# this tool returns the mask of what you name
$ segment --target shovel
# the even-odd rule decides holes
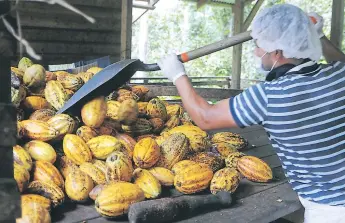
[[[56,114],[67,113],[74,115],[79,115],[82,106],[93,98],[102,95],[108,95],[113,91],[120,87],[124,84],[129,81],[132,76],[138,71],[155,71],[160,70],[159,66],[156,63],[152,64],[145,64],[137,59],[126,59],[110,65],[108,66],[98,73],[81,87],[65,104]],[[195,50],[178,55],[179,60],[184,63],[195,59],[221,50],[247,41],[253,39],[250,35],[250,31],[247,31],[209,45],[199,48]]]

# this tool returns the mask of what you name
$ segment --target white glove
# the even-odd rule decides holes
[[[165,77],[166,77],[173,82],[174,86],[175,85],[175,81],[180,77],[186,74],[184,66],[178,59],[177,55],[175,54],[170,54],[165,57],[159,60],[158,63],[158,64],[162,71]]]
[[[312,17],[316,19],[316,23],[314,24],[317,32],[319,36],[319,38],[322,38],[324,36],[323,29],[324,21],[323,17],[318,14],[314,12],[312,12],[307,15],[310,17]]]

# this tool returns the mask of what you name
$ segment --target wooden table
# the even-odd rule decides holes
[[[234,205],[230,208],[206,213],[201,213],[197,216],[192,217],[181,221],[191,223],[202,222],[215,223],[227,222],[236,223],[265,223],[270,222],[294,212],[302,207],[295,192],[293,192],[283,173],[281,166],[280,161],[271,145],[263,128],[259,126],[255,126],[243,129],[232,129],[220,130],[216,131],[228,131],[235,132],[240,134],[249,141],[250,147],[244,153],[261,158],[269,164],[272,169],[277,180],[271,183],[253,183],[243,179],[234,196],[236,201]],[[82,205],[69,204],[69,203],[53,211],[52,216],[53,222],[69,223],[86,221],[94,223],[109,222],[98,214],[93,206],[93,202],[88,204]],[[128,222],[125,218],[114,222]]]

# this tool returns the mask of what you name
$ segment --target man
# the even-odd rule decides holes
[[[16,53],[17,46],[17,42],[15,38],[9,33],[3,23],[2,19],[0,19],[0,56],[10,57],[14,57]],[[16,29],[17,27],[16,23],[16,19],[7,14],[10,10],[10,1],[8,0],[0,0],[0,16],[4,16],[6,20],[10,23],[10,25]]]
[[[330,222],[344,222],[345,216],[345,91],[345,55],[335,48],[322,34],[323,19],[316,15],[317,23],[315,27],[306,13],[297,7],[286,4],[281,4],[261,11],[255,18],[252,24],[252,36],[256,45],[254,55],[260,59],[260,68],[268,73],[265,82],[253,86],[233,98],[223,100],[213,106],[209,104],[195,92],[187,76],[182,63],[178,61],[176,55],[169,55],[158,63],[166,77],[173,81],[178,90],[185,108],[195,123],[204,130],[233,127],[244,127],[257,124],[262,125],[268,134],[271,142],[275,149],[293,189],[297,192],[302,203],[305,208],[305,223]],[[315,62],[320,59],[323,47],[325,59],[335,62],[325,65],[320,65]]]

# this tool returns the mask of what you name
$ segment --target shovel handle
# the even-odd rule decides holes
[[[234,46],[242,43],[252,39],[250,35],[250,31],[247,31],[225,39],[205,46],[182,54],[178,55],[178,59],[183,63],[190,61],[209,54],[222,50],[226,48]],[[155,71],[160,70],[160,69],[157,63],[153,63],[155,64],[142,64],[142,67],[138,70],[143,71]]]

